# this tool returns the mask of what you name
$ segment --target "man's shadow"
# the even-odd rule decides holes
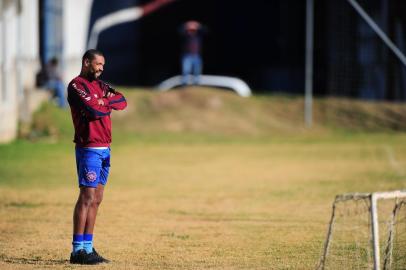
[[[53,259],[46,259],[39,257],[28,258],[20,257],[0,257],[0,262],[8,263],[12,264],[33,265],[45,265],[49,266],[56,265],[61,265],[68,264],[70,260],[64,259],[59,259],[61,260]]]

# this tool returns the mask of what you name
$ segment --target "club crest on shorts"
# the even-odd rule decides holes
[[[97,176],[96,172],[92,171],[90,171],[86,173],[86,180],[89,182],[94,182],[96,180]]]

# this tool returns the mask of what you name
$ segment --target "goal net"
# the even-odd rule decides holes
[[[395,48],[405,54],[406,50],[406,21],[403,16],[406,5],[406,1],[368,0],[340,0],[338,1],[315,1],[315,41],[314,77],[316,93],[329,95],[362,98],[372,100],[406,100],[406,70],[405,65],[386,42],[382,39],[378,33],[384,34],[393,44]],[[361,14],[368,16],[369,20],[362,16]],[[374,24],[378,29],[373,29]]]
[[[357,193],[337,195],[333,204],[332,214],[322,255],[317,269],[379,269],[392,270],[406,269],[406,191],[396,191],[392,192],[364,193]]]

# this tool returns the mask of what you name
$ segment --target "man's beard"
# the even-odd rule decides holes
[[[88,79],[94,80],[98,79],[99,76],[100,78],[101,72],[98,72],[90,71],[88,77],[90,78]]]

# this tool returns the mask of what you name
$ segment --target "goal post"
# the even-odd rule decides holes
[[[402,269],[406,264],[406,239],[405,235],[406,231],[406,190],[396,190],[398,191],[367,193],[352,193],[337,195],[334,201],[326,239],[320,261],[317,269],[321,270],[328,269],[343,269],[344,264],[352,269],[369,269],[380,270],[382,265],[384,270],[395,269]],[[383,204],[384,200],[391,202],[385,206],[389,211],[389,217],[385,216],[385,212],[379,213],[379,204]],[[387,231],[380,233],[380,223],[387,224]],[[384,248],[384,260],[381,264],[381,246],[383,242]],[[385,237],[387,241],[380,240],[380,235]],[[394,240],[395,236],[398,244],[394,246]],[[334,249],[332,253],[330,255],[330,249]],[[393,260],[394,252],[395,247],[395,258]],[[335,243],[333,238],[337,238]],[[355,228],[353,231],[351,227]]]
[[[406,198],[406,191],[395,191],[391,192],[379,192],[371,194],[371,212],[372,226],[372,230],[374,250],[374,270],[380,270],[380,254],[379,235],[379,231],[378,212],[377,208],[378,200],[385,199],[397,199]],[[397,211],[397,204],[396,204],[393,211],[395,214]]]

